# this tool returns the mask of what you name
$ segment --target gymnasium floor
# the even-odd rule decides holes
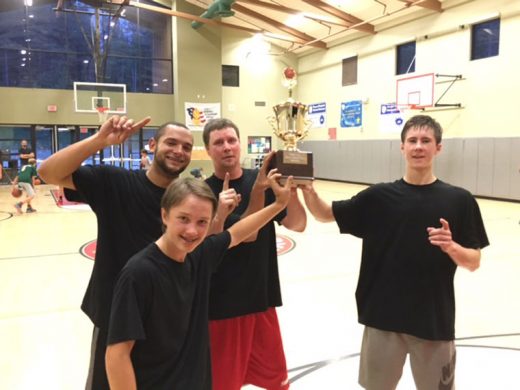
[[[50,193],[51,186],[39,186],[34,206],[39,211],[34,214],[14,215],[14,200],[9,193],[10,186],[0,186],[0,390],[74,390],[83,388],[87,369],[92,325],[79,308],[93,262],[80,253],[80,248],[96,238],[96,225],[93,213],[84,207],[68,209],[57,207]],[[293,390],[314,390],[359,389],[357,382],[358,357],[362,328],[357,322],[354,296],[360,257],[360,241],[354,237],[338,234],[335,224],[320,224],[310,217],[306,233],[295,233],[279,228],[280,247],[288,251],[279,257],[284,304],[279,314]],[[520,237],[520,203],[479,200],[491,246],[483,250],[481,268],[474,273],[459,269],[456,276],[458,357],[456,383],[459,390],[472,389],[511,390],[520,389],[520,251],[517,244]],[[316,181],[316,188],[326,200],[344,199],[358,192],[363,186],[332,182]],[[407,366],[398,389],[415,389]],[[290,250],[291,239],[296,245]]]

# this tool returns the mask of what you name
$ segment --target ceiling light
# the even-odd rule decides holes
[[[296,15],[291,15],[285,22],[284,24],[290,27],[295,28],[301,27],[306,21],[303,13],[300,13]]]
[[[27,6],[32,6],[33,4],[33,0],[24,0],[24,5]]]
[[[19,52],[23,55],[24,55],[28,52],[24,49],[23,49]]]

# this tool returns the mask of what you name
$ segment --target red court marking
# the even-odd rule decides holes
[[[291,251],[296,246],[295,241],[290,238],[286,236],[280,235],[276,235],[277,247],[277,253],[279,256],[287,253]],[[80,253],[87,258],[94,260],[95,258],[96,246],[97,240],[93,240],[83,245],[80,249]]]
[[[83,204],[84,203],[79,202],[75,202],[67,200],[64,195],[60,200],[58,190],[54,189],[50,191],[58,207],[67,206],[71,206]]]

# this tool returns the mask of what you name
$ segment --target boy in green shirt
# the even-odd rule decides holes
[[[27,165],[22,166],[17,176],[13,182],[13,186],[17,185],[25,192],[26,196],[24,200],[16,203],[14,206],[16,210],[18,215],[22,215],[22,207],[25,202],[27,205],[26,213],[32,213],[37,211],[31,206],[31,201],[35,198],[34,184],[34,180],[37,178],[36,161],[34,158],[30,158]]]

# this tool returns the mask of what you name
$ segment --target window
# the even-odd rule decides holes
[[[74,81],[115,83],[126,83],[128,92],[172,93],[173,89],[171,16],[125,6],[124,15],[116,20],[108,16],[106,10],[101,12],[99,31],[101,35],[100,51],[101,56],[107,52],[105,69],[96,81],[93,52],[86,40],[91,41],[96,24],[95,8],[91,7],[92,1],[71,0],[64,3],[67,9],[74,9],[79,12],[58,12],[53,10],[56,6],[56,0],[33,0],[33,6],[25,6],[22,0],[0,0],[0,86],[11,87],[71,89]],[[141,0],[141,2],[160,6],[150,0]]]
[[[473,25],[471,32],[471,60],[480,59],[499,55],[500,20],[498,17],[497,19],[491,20]]]
[[[405,74],[415,72],[416,58],[416,41],[405,43],[397,46],[396,51],[396,75]]]
[[[270,152],[271,150],[272,141],[271,136],[248,136],[248,142],[247,146],[248,154],[265,154]]]
[[[357,84],[357,56],[347,58],[342,60],[342,86],[345,86]]]
[[[222,65],[222,86],[237,87],[239,87],[239,68],[238,66],[230,65]]]

